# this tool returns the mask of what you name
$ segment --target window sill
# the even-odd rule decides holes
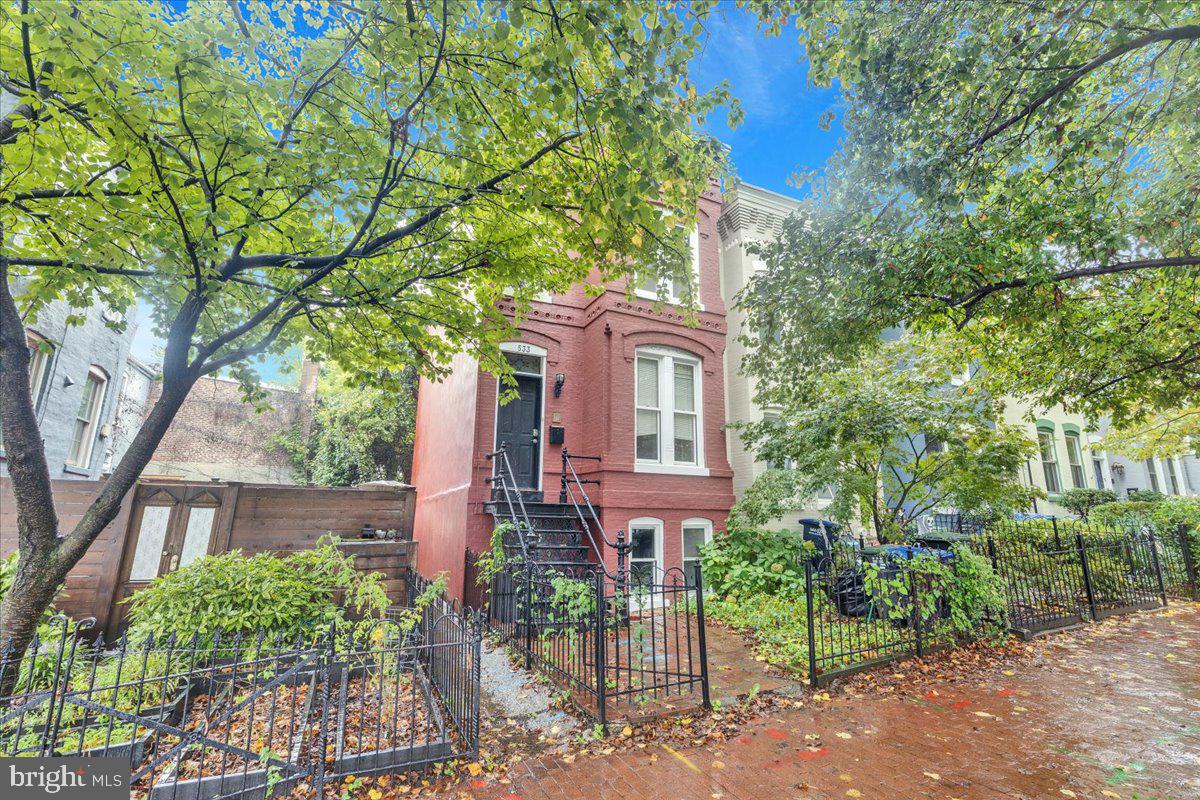
[[[635,463],[634,473],[680,475],[708,477],[710,473],[708,468],[699,466],[673,465],[650,463]]]
[[[91,471],[85,468],[73,465],[64,464],[63,471],[65,473],[87,477],[91,477]]]
[[[678,307],[684,307],[684,302],[682,298],[673,297],[661,298],[656,294],[639,289],[635,290],[635,296],[641,299]],[[695,310],[702,312],[706,309],[702,303],[696,303]]]

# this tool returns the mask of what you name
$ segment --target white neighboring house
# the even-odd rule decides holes
[[[724,358],[726,422],[757,422],[770,415],[772,410],[761,408],[755,401],[755,380],[744,374],[742,368],[747,349],[739,338],[747,329],[747,313],[736,305],[737,296],[748,284],[755,272],[765,268],[765,264],[746,249],[749,244],[773,241],[781,232],[783,220],[800,205],[799,200],[739,181],[724,193],[722,211],[718,223],[722,297],[727,307],[726,319],[728,328]],[[727,429],[727,453],[734,473],[733,484],[735,499],[740,500],[747,489],[769,466],[744,444],[739,431]],[[796,528],[797,520],[807,517],[821,517],[833,496],[825,493],[819,497],[804,500],[796,511],[775,522],[771,527]]]
[[[106,454],[103,472],[109,473],[125,454],[141,426],[146,410],[153,383],[159,371],[158,366],[142,362],[131,354],[127,357],[122,376],[113,423],[113,431]]]

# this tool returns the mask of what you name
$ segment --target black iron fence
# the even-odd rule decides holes
[[[952,625],[947,572],[929,568],[928,559],[941,558],[949,562],[955,557],[952,551],[929,548],[839,548],[804,565],[809,679],[814,685],[885,662],[922,655],[970,639],[1004,617],[1009,628],[1025,636],[1136,610],[1165,606],[1171,598],[1200,600],[1200,583],[1197,576],[1197,535],[1181,527],[1162,535],[1149,526],[1122,529],[1062,520],[1005,521],[978,526],[972,534],[955,526],[968,550],[988,560],[1001,581],[1004,610],[998,609],[993,619],[982,618],[977,632]]]
[[[489,622],[504,642],[525,660],[527,667],[541,671],[554,681],[577,707],[601,725],[618,715],[657,701],[699,693],[703,706],[709,706],[709,695],[702,584],[698,569],[690,578],[677,568],[643,575],[628,586],[597,569],[580,576],[567,576],[535,564],[510,562],[491,575],[488,611]]]
[[[997,573],[1004,577],[1013,629],[1028,635],[1128,611],[1165,605],[1169,598],[1198,599],[1194,534],[1184,527],[1159,532],[1151,525],[1120,527],[1091,524],[1080,520],[991,521],[980,535],[971,539],[971,548],[989,557]]]
[[[0,701],[0,756],[116,756],[130,760],[131,796],[161,800],[257,799],[300,791],[307,796],[320,794],[320,788],[358,776],[419,770],[449,759],[478,756],[480,633],[478,625],[443,608],[398,610],[390,619],[286,641],[277,637],[253,636],[128,641],[87,643],[81,636],[87,626],[56,618],[22,656],[8,649],[0,654],[0,685],[12,688]]]
[[[895,660],[922,656],[956,643],[960,638],[948,625],[949,610],[945,584],[946,574],[935,572],[925,561],[879,553],[867,558],[856,550],[835,550],[831,555],[805,562],[805,607],[808,644],[808,677],[813,686],[822,685],[835,678]]]

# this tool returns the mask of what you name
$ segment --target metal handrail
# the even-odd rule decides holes
[[[607,577],[623,582],[626,572],[626,557],[633,544],[625,541],[625,530],[618,530],[616,540],[611,540],[607,535],[596,511],[585,489],[583,484],[601,484],[597,479],[580,479],[572,459],[580,459],[601,462],[601,456],[570,455],[565,445],[562,449],[561,498],[564,503],[569,502],[573,507],[587,536],[601,568]],[[616,574],[610,572],[604,562],[603,554],[596,541],[594,531],[575,495],[572,483],[577,488],[594,526],[607,546],[616,549],[618,561]]]
[[[487,459],[494,462],[493,474],[489,481],[494,487],[498,478],[509,512],[509,517],[516,529],[523,560],[527,563],[532,563],[529,554],[529,548],[526,541],[526,532],[533,538],[534,532],[520,490],[516,485],[506,447],[506,443],[502,443],[497,451],[486,455]],[[512,494],[516,495],[520,513],[518,518],[516,506],[513,505]]]

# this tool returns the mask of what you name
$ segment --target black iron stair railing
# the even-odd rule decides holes
[[[560,503],[572,505],[600,566],[607,578],[614,579],[622,590],[626,587],[628,574],[627,557],[633,545],[626,540],[623,528],[617,531],[615,540],[609,538],[587,493],[585,485],[600,485],[599,479],[581,478],[574,466],[574,460],[601,461],[601,456],[572,455],[564,445],[561,452],[562,464],[560,490]],[[617,556],[617,566],[615,574],[606,567],[603,553],[596,539],[597,532],[606,546],[615,549]]]
[[[497,451],[487,454],[486,458],[493,462],[493,474],[487,481],[493,488],[493,503],[497,502],[496,489],[498,484],[504,502],[508,509],[507,517],[516,530],[521,555],[524,563],[532,563],[530,556],[531,550],[536,550],[536,532],[533,528],[525,506],[521,490],[517,487],[506,447],[506,443],[502,443]]]

